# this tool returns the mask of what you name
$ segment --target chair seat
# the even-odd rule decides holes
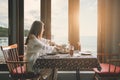
[[[115,69],[115,66],[111,64],[107,64],[107,63],[102,63],[100,65],[101,66],[101,71],[98,70],[97,68],[93,68],[93,69],[98,75],[100,75],[100,76],[113,76],[114,77],[114,76],[117,76],[120,75],[120,67],[117,66],[116,69]],[[109,66],[110,66],[110,70],[109,70]],[[115,70],[115,71],[114,71]]]
[[[16,74],[17,73],[22,74],[20,73],[25,73],[25,70],[23,65],[22,67],[18,67],[14,69],[13,68],[13,73]]]
[[[25,79],[29,79],[34,78],[39,76],[39,74],[35,74],[34,72],[26,72],[25,68],[24,67],[23,65],[22,67],[18,67],[14,69],[13,68],[13,73],[11,73],[11,77],[15,78],[16,79],[21,78],[21,77]]]

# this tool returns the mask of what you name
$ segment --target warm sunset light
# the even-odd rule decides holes
[[[61,80],[120,80],[120,0],[0,0],[0,78],[4,80]]]

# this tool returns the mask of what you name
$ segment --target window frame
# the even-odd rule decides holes
[[[8,25],[9,23],[8,27],[9,25],[8,30],[9,28],[8,35],[8,45],[10,45],[16,43],[18,44],[18,49],[20,54],[18,55],[23,55],[24,50],[24,24],[23,26],[24,18],[24,13],[23,15],[24,11],[24,5],[23,7],[24,0],[18,0],[20,1],[15,0],[17,1],[13,0],[8,0],[8,23],[9,21]],[[5,64],[0,64],[0,71],[8,71],[7,65]],[[22,31],[23,33],[21,33]]]

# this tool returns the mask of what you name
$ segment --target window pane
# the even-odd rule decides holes
[[[28,32],[30,29],[32,24],[35,20],[39,20],[40,22],[40,0],[24,0],[24,30],[25,30],[24,34],[25,38],[23,39],[26,39],[27,34],[28,36]]]
[[[90,51],[91,51],[95,53],[97,52],[97,0],[80,0],[80,34],[81,48],[82,51],[87,51],[85,50]]]
[[[8,44],[8,0],[0,0],[0,46],[7,46]],[[1,51],[1,48],[0,51],[0,64],[3,64],[4,59],[3,55]]]
[[[61,44],[69,42],[68,41],[68,0],[52,0],[52,7],[51,5],[52,9],[51,14],[52,19],[51,23],[52,27],[51,26],[52,30],[51,28],[52,36],[52,40],[53,38],[55,42]]]

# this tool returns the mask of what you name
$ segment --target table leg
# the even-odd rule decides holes
[[[79,71],[81,70],[77,69],[76,72],[76,80],[80,80],[80,72]]]
[[[52,80],[57,80],[57,73],[58,69],[57,68],[53,68],[52,71]]]

